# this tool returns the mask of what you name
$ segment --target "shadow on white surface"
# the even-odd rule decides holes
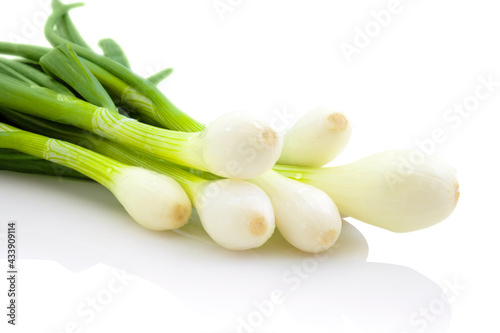
[[[193,323],[186,323],[186,332],[201,332],[199,327],[204,327],[206,332],[290,332],[314,329],[315,332],[382,332],[386,333],[445,332],[451,318],[451,309],[441,288],[428,278],[407,267],[389,264],[367,262],[368,248],[366,241],[356,228],[344,221],[343,232],[334,249],[319,255],[305,254],[293,248],[277,233],[262,248],[242,252],[228,251],[214,244],[204,232],[195,216],[189,224],[175,232],[153,232],[127,221],[126,214],[111,195],[107,196],[98,185],[74,181],[65,181],[47,190],[47,196],[53,194],[64,205],[64,195],[71,193],[67,206],[58,208],[61,214],[43,220],[23,217],[19,225],[19,241],[22,245],[21,259],[55,261],[73,272],[83,272],[100,264],[124,270],[165,290],[183,305],[192,316]],[[87,218],[84,210],[75,214],[84,214],[69,220],[66,214],[72,210],[73,201],[92,207]],[[40,183],[51,182],[47,178],[33,176],[30,182]],[[161,294],[143,294],[144,302],[150,302]],[[47,184],[35,184],[35,192]]]

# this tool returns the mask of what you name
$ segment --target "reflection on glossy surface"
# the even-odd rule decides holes
[[[342,235],[333,249],[322,254],[313,255],[300,252],[292,247],[277,233],[263,247],[250,251],[237,252],[225,250],[211,241],[201,227],[196,217],[178,232],[153,232],[134,224],[110,193],[96,184],[77,181],[58,181],[54,178],[0,173],[2,183],[16,182],[16,186],[8,198],[2,197],[2,204],[10,204],[8,219],[18,220],[19,240],[22,244],[22,259],[54,260],[73,272],[80,272],[101,263],[124,270],[153,283],[167,291],[182,303],[191,313],[202,313],[212,320],[206,327],[206,332],[273,332],[272,323],[284,316],[291,327],[308,329],[315,328],[317,332],[382,332],[386,333],[421,332],[445,332],[451,317],[450,307],[441,289],[429,279],[409,268],[390,264],[366,262],[368,247],[365,239],[351,224],[344,222]],[[33,203],[45,197],[43,205],[31,205],[41,213],[35,220],[23,203]],[[143,296],[154,299],[155,295]]]

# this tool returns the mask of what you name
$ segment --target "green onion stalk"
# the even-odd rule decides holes
[[[129,148],[84,131],[71,127],[9,110],[3,109],[1,113],[8,122],[24,129],[77,144],[126,164],[145,168],[168,176],[177,181],[185,191],[197,211],[204,228],[214,241],[227,249],[242,250],[259,247],[271,237],[275,227],[273,207],[268,197],[262,189],[255,185],[238,179],[221,179],[207,180],[196,176],[191,173],[164,161],[144,154],[139,151]]]
[[[180,165],[211,172],[223,177],[231,177],[243,179],[257,176],[270,169],[278,159],[282,144],[282,138],[252,115],[247,113],[230,113],[217,118],[202,132],[195,133],[172,131],[144,124],[103,107],[99,107],[69,95],[58,93],[49,89],[30,86],[0,73],[0,106],[54,121],[63,123],[81,128],[113,141],[121,143]]]
[[[0,148],[14,149],[23,153],[68,167],[94,180],[109,189],[135,221],[146,228],[154,230],[167,230],[179,228],[187,222],[191,213],[191,205],[188,197],[180,185],[171,178],[159,173],[142,168],[127,165],[74,144],[25,131],[0,122]]]

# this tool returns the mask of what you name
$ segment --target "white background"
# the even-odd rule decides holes
[[[498,238],[499,165],[498,161],[500,89],[498,84],[467,114],[452,121],[444,118],[449,108],[473,100],[482,78],[500,82],[500,22],[495,0],[456,1],[402,0],[394,5],[389,1],[306,1],[222,0],[232,8],[220,15],[211,0],[133,1],[87,0],[85,8],[74,10],[72,17],[86,39],[94,48],[100,38],[113,37],[124,47],[136,72],[146,76],[166,67],[174,67],[175,73],[159,86],[180,108],[205,122],[223,113],[244,108],[271,117],[284,112],[298,115],[323,104],[346,112],[354,125],[353,137],[346,151],[334,164],[349,163],[370,154],[391,148],[418,148],[417,142],[431,139],[435,128],[445,131],[445,141],[425,146],[457,168],[461,191],[460,202],[451,217],[431,228],[407,234],[395,234],[348,218],[336,250],[321,259],[295,251],[277,235],[260,249],[243,252],[230,252],[213,245],[195,223],[182,232],[151,232],[136,226],[108,191],[96,184],[0,171],[0,231],[4,245],[7,222],[14,219],[18,224],[19,267],[18,326],[11,332],[307,332],[492,332],[498,330],[499,297]],[[0,40],[20,39],[28,43],[45,45],[41,23],[46,17],[46,0],[3,1],[0,13]],[[3,333],[6,323],[7,282],[3,277],[0,284],[0,326]],[[397,8],[382,28],[371,12]],[[357,47],[356,53],[347,58],[340,47],[347,44]],[[2,245],[0,266],[6,271],[6,248]],[[358,33],[366,28],[372,29],[366,41]],[[94,309],[89,305],[93,298],[98,299]]]

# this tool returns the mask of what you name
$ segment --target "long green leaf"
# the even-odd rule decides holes
[[[159,127],[175,129],[167,126],[159,121],[157,115],[157,109],[152,99],[145,94],[135,88],[131,85],[102,67],[85,58],[80,57],[80,59],[102,84],[108,92],[118,103],[129,107],[138,114],[135,118],[145,123]],[[28,45],[11,43],[0,43],[0,53],[11,55],[17,55],[38,63],[41,57],[50,52],[51,48],[40,48]],[[163,76],[168,73],[168,69],[161,71]],[[153,84],[146,79],[149,84]]]
[[[0,53],[18,56],[34,61],[38,62],[41,57],[51,50],[51,48],[43,47],[27,44],[21,44],[8,42],[4,42],[0,41]]]
[[[113,39],[109,38],[104,38],[106,39],[102,39],[98,42],[98,46],[99,46],[103,52],[104,56],[105,56],[117,62],[130,69],[131,67],[128,59],[125,53],[120,45]]]
[[[45,71],[52,74],[65,82],[78,92],[84,99],[93,104],[99,106],[104,107],[110,110],[116,110],[115,106],[111,98],[98,80],[80,59],[69,44],[62,44],[46,54],[40,59],[40,63]]]
[[[65,86],[48,75],[36,69],[31,66],[15,60],[7,59],[0,57],[0,63],[9,67],[25,77],[38,85],[51,89],[58,92],[64,93],[70,95],[74,94]]]
[[[78,55],[93,62],[129,84],[146,96],[152,101],[154,108],[154,119],[165,127],[180,131],[194,132],[203,130],[204,126],[180,110],[162,94],[154,84],[134,73],[124,66],[104,56],[99,55],[88,49],[73,43],[70,44]],[[46,38],[53,46],[57,46],[68,41],[58,35],[54,29],[55,24],[59,21],[61,17],[71,9],[79,7],[83,5],[82,3],[75,3],[60,8],[52,13],[48,18],[44,30]]]
[[[35,85],[35,83],[23,75],[19,73],[0,61],[0,73],[1,73],[15,79],[23,82],[29,85]]]
[[[148,77],[147,80],[154,84],[155,85],[157,85],[168,77],[172,74],[173,70],[172,68],[168,68],[163,70],[162,70]]]
[[[58,31],[62,37],[76,44],[86,48],[91,49],[91,48],[86,42],[83,38],[70,17],[69,13],[67,13],[61,17],[60,21],[56,24]],[[64,4],[59,0],[52,0],[51,5],[54,11],[64,6]]]

